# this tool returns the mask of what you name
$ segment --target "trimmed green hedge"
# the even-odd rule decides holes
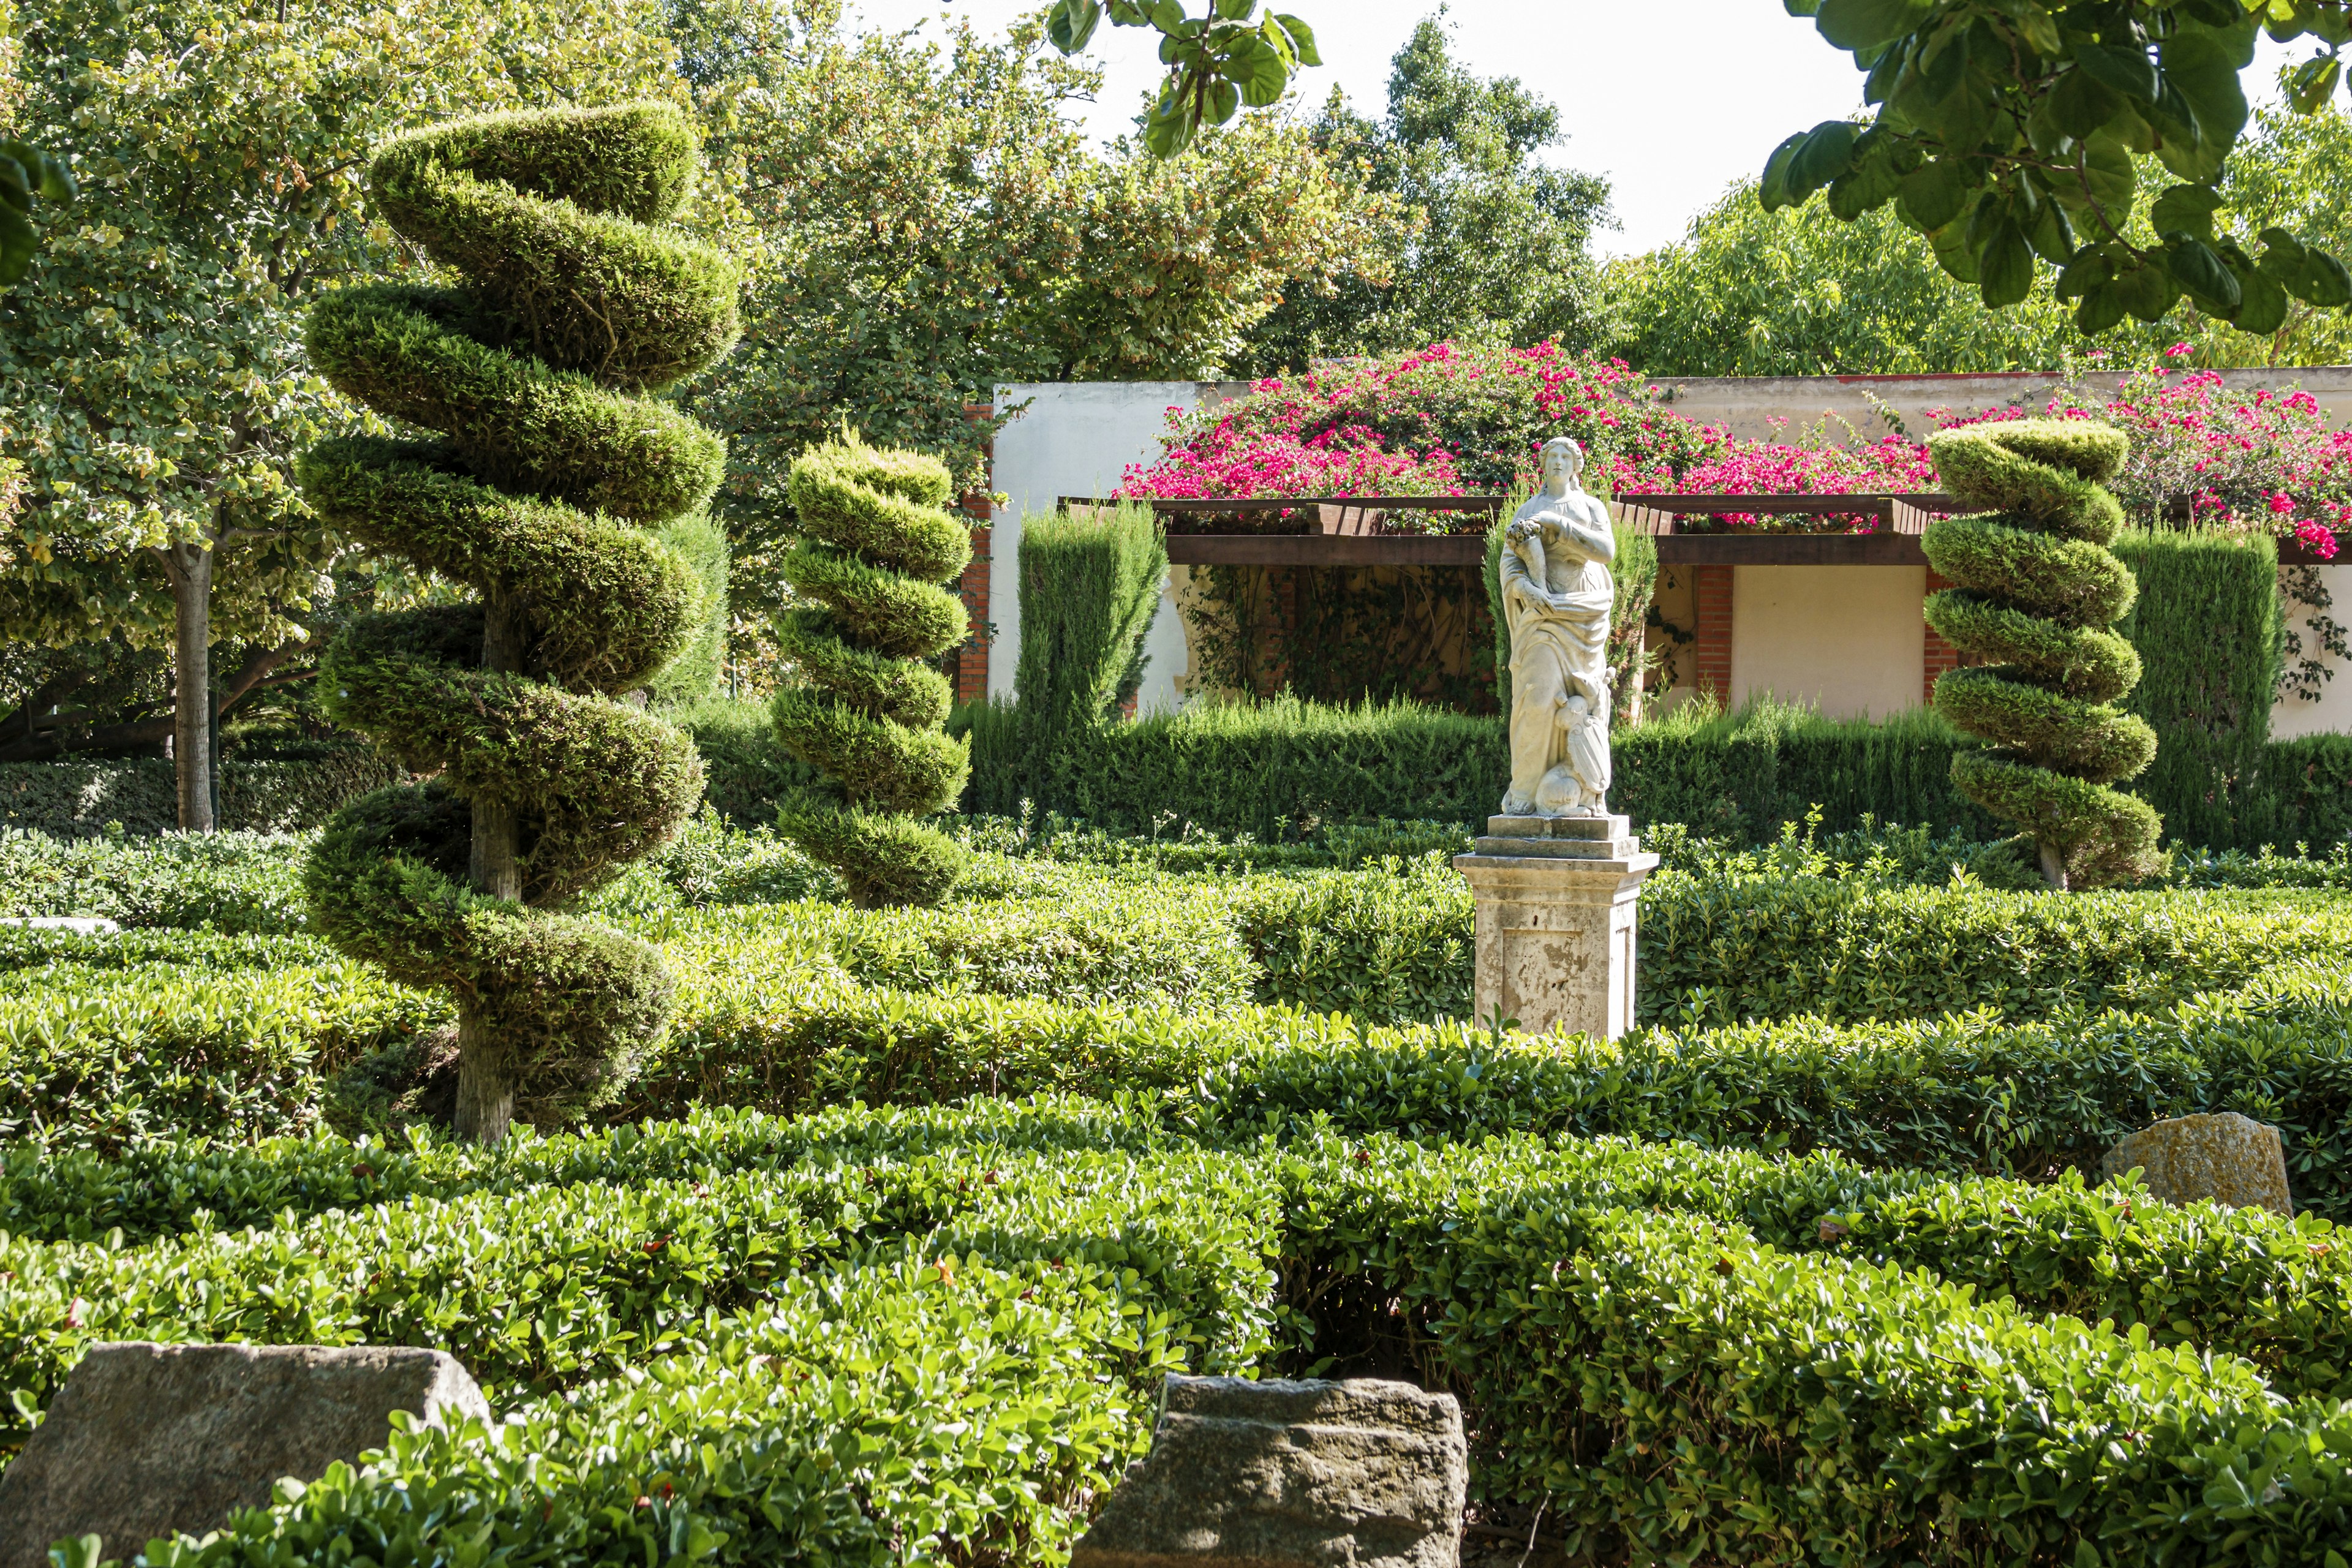
[[[2275,542],[2267,536],[2239,538],[2169,531],[2122,533],[2111,546],[2137,584],[2135,607],[2116,627],[2141,655],[2143,674],[2121,705],[2153,726],[2159,740],[2154,763],[2130,787],[2160,813],[2167,843],[2218,847],[2245,845],[2248,811],[2267,805],[2265,779],[2272,707],[2281,667],[2284,626]]]
[[[1467,1399],[1481,1495],[1548,1509],[1570,1552],[1597,1558],[2315,1565],[2352,1531],[2352,1415],[2331,1397],[2347,1347],[2340,1306],[2352,1269],[2326,1225],[2248,1213],[2147,1211],[2124,1193],[1884,1177],[1822,1157],[1791,1163],[1680,1148],[1510,1141],[1448,1150],[1318,1131],[1288,1147],[1170,1143],[1127,1111],[1051,1104],[912,1117],[859,1110],[806,1124],[733,1116],[442,1159],[442,1183],[244,1232],[203,1229],[145,1245],[0,1243],[0,1378],[35,1412],[92,1342],[122,1337],[435,1344],[464,1359],[510,1422],[502,1431],[397,1432],[374,1464],[345,1468],[155,1562],[308,1561],[365,1540],[406,1561],[452,1556],[486,1529],[555,1564],[673,1557],[682,1541],[719,1561],[1056,1561],[1146,1434],[1150,1389],[1163,1372],[1406,1365]]]
[[[1503,727],[1497,721],[1402,703],[1346,708],[1282,697],[1261,703],[1217,704],[1101,727],[1063,749],[1050,785],[1032,778],[1012,710],[1001,704],[961,709],[950,727],[973,738],[973,779],[964,806],[975,814],[1019,816],[1027,808],[1067,814],[1115,833],[1204,832],[1278,841],[1309,836],[1327,826],[1394,818],[1478,823],[1496,808],[1508,775]],[[1953,754],[1976,745],[1927,709],[1881,722],[1825,720],[1809,710],[1761,701],[1727,714],[1689,703],[1663,719],[1617,730],[1612,806],[1643,826],[1671,822],[1736,842],[1764,843],[1819,805],[1823,826],[1843,832],[1873,819],[1993,840],[2006,831],[1951,784]],[[2318,847],[2352,838],[2352,736],[2326,735],[2260,747],[2257,771],[2235,784],[2231,811],[2191,816],[2207,837],[2179,839],[2215,849],[2304,843]]]
[[[65,837],[102,836],[114,823],[131,835],[176,832],[178,821],[173,764],[164,758],[0,763],[0,826],[40,831]],[[350,747],[304,760],[223,761],[221,785],[221,825],[225,829],[267,832],[305,831],[319,826],[345,801],[405,777],[396,763],[366,747]]]

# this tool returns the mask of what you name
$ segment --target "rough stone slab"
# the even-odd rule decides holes
[[[1073,1552],[1072,1568],[1456,1568],[1468,1456],[1456,1400],[1402,1383],[1374,1380],[1297,1382],[1177,1375],[1169,1379],[1150,1455],[1130,1470]]]
[[[104,1556],[128,1560],[153,1538],[215,1530],[234,1508],[267,1504],[278,1479],[316,1479],[333,1463],[384,1445],[393,1411],[405,1410],[434,1425],[469,1415],[491,1418],[482,1394],[461,1363],[441,1352],[412,1348],[105,1343],[95,1344],[60,1388],[42,1424],[0,1478],[0,1568],[46,1568],[51,1542],[94,1532],[102,1538]]]
[[[114,920],[103,917],[42,916],[38,917],[15,917],[0,919],[0,925],[16,926],[37,929],[60,929],[71,931],[82,935],[118,934],[121,929]]]
[[[2279,1129],[2232,1111],[2165,1120],[2123,1139],[2102,1163],[2102,1178],[2114,1178],[2137,1166],[2143,1173],[2143,1184],[2151,1195],[2172,1205],[2208,1199],[2231,1207],[2260,1206],[2290,1217],[2294,1212]]]

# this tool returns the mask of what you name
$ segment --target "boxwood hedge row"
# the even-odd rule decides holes
[[[1143,1434],[1139,1395],[1170,1366],[1326,1370],[1402,1363],[1469,1400],[1485,1495],[1549,1507],[1573,1550],[1609,1559],[2321,1563],[2352,1527],[2352,1414],[2315,1367],[2342,1368],[2347,1261],[2325,1222],[2144,1205],[2130,1193],[1869,1173],[1827,1154],[1792,1161],[1672,1146],[1523,1138],[1444,1147],[1307,1129],[1288,1145],[1170,1142],[1157,1108],[1045,1104],[929,1113],[843,1112],[802,1130],[749,1115],[536,1143],[491,1158],[447,1152],[404,1197],[334,1207],[255,1231],[192,1230],[149,1243],[8,1241],[0,1252],[0,1373],[29,1415],[93,1339],[118,1335],[436,1343],[465,1358],[510,1417],[500,1430],[398,1435],[382,1457],[237,1519],[218,1539],[152,1552],[174,1563],[433,1558],[494,1537],[551,1563],[684,1552],[725,1563],[819,1549],[865,1562],[1055,1558]]]

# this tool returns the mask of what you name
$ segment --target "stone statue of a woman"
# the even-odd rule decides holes
[[[1506,816],[1603,816],[1611,777],[1607,647],[1615,587],[1608,566],[1616,550],[1607,506],[1578,484],[1585,456],[1577,441],[1562,437],[1549,440],[1541,450],[1542,489],[1517,510],[1507,528],[1500,571],[1502,595],[1510,644],[1511,697],[1509,725],[1511,779],[1501,810]]]

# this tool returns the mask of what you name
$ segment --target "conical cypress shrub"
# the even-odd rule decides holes
[[[952,691],[933,661],[966,637],[968,618],[960,596],[940,584],[957,578],[971,558],[968,529],[944,509],[953,485],[943,463],[914,452],[876,449],[846,436],[807,451],[794,462],[786,489],[800,521],[800,540],[782,563],[782,573],[803,603],[781,623],[780,648],[806,679],[777,695],[773,716],[782,745],[829,777],[838,799],[798,802],[783,813],[780,826],[813,858],[835,868],[860,905],[929,904],[945,896],[961,873],[965,854],[952,839],[914,819],[947,809],[960,796],[969,772],[968,741],[942,733]]]
[[[2044,877],[2056,888],[2090,887],[2128,879],[2151,870],[2160,820],[2147,804],[2106,786],[2139,774],[2156,753],[2156,736],[2147,723],[2112,705],[2139,679],[2140,661],[2128,641],[2107,628],[2130,610],[2137,590],[2131,573],[2107,547],[2123,523],[2120,505],[2099,483],[2118,470],[2128,450],[2123,433],[2095,421],[2031,419],[1967,426],[1931,437],[1930,447],[1947,491],[1981,513],[1935,521],[1922,542],[1931,565],[1956,585],[1927,598],[1927,622],[1956,647],[1998,662],[1949,672],[1937,679],[1934,704],[1956,726],[1991,743],[1990,749],[1954,757],[1955,784],[1993,816],[2019,825],[2034,843]]]
[[[329,939],[408,983],[449,990],[459,1008],[458,1131],[473,1141],[496,1142],[514,1114],[542,1123],[571,1116],[625,1077],[665,1025],[673,983],[653,947],[559,910],[658,845],[690,815],[702,791],[700,759],[683,732],[616,698],[655,679],[692,637],[702,594],[696,571],[653,531],[704,505],[724,468],[724,444],[648,391],[712,363],[735,339],[737,274],[720,256],[662,226],[688,198],[699,157],[691,122],[666,104],[476,118],[396,139],[371,164],[370,197],[383,220],[466,280],[459,288],[383,285],[346,289],[320,302],[307,330],[310,356],[335,386],[395,421],[442,433],[434,440],[342,439],[315,447],[298,466],[306,497],[326,520],[378,550],[476,589],[478,603],[365,616],[339,637],[321,662],[325,706],[337,721],[366,731],[432,782],[378,792],[349,805],[326,828],[306,868],[306,889]]]

